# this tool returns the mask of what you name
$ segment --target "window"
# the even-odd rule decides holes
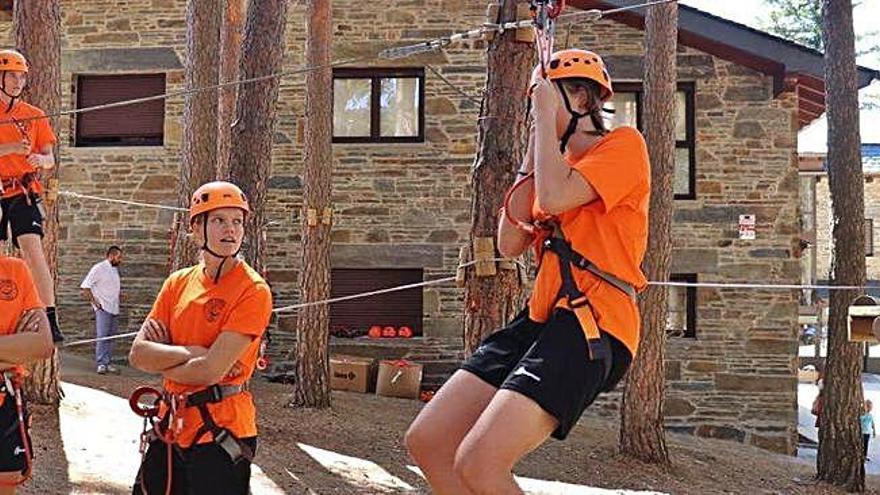
[[[696,338],[696,287],[671,286],[669,288],[667,304],[668,308],[666,331],[668,337],[691,338]],[[672,274],[669,279],[674,282],[697,283],[697,274]]]
[[[392,326],[398,329],[403,326],[411,327],[415,335],[422,335],[423,291],[420,287],[362,298],[344,301],[330,305],[330,331],[331,335],[352,337],[366,335],[371,326]],[[331,297],[334,298],[408,284],[423,282],[423,269],[331,269]]]
[[[866,256],[870,257],[874,257],[873,242],[873,219],[865,219],[865,250]]]
[[[696,158],[695,153],[695,114],[694,83],[679,83],[676,95],[675,112],[676,153],[675,174],[673,185],[675,199],[695,199],[696,184],[695,175]],[[620,83],[614,85],[615,94],[611,102],[606,105],[616,111],[609,120],[610,127],[614,128],[623,125],[627,125],[643,129],[643,89],[641,83]]]
[[[74,146],[82,147],[111,146],[162,146],[164,138],[164,126],[165,108],[163,98],[142,103],[99,110],[77,114]],[[103,104],[157,95],[165,93],[165,74],[128,74],[126,75],[81,75],[77,77],[77,108],[85,108]]]
[[[424,69],[335,69],[333,76],[333,141],[339,143],[392,142],[424,142]]]

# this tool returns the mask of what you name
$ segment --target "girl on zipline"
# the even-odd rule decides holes
[[[609,132],[602,117],[602,107],[613,95],[611,79],[600,56],[586,50],[570,49],[553,53],[545,69],[540,65],[533,71],[530,93],[533,122],[525,159],[500,216],[497,247],[504,256],[517,257],[534,245],[540,265],[528,307],[507,326],[490,335],[419,414],[405,436],[407,448],[424,473],[435,494],[522,494],[511,473],[516,463],[551,437],[564,439],[586,409],[602,392],[611,391],[627,370],[638,347],[640,318],[634,295],[648,284],[640,268],[647,243],[650,170],[644,137],[634,128],[622,127]]]

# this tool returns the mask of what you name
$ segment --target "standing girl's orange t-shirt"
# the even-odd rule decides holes
[[[252,342],[238,359],[235,366],[239,372],[234,378],[224,378],[219,385],[236,385],[246,383],[253,375],[259,355],[260,339],[268,326],[272,310],[271,291],[263,278],[244,262],[240,262],[216,283],[204,274],[204,268],[201,264],[175,272],[166,280],[148,317],[159,321],[168,329],[172,345],[210,347],[222,332],[236,332],[253,337]],[[215,424],[231,431],[238,439],[256,436],[256,412],[251,394],[246,391],[218,402],[206,404]],[[198,408],[191,407],[182,410],[183,427],[178,433],[178,443],[183,449],[191,446],[202,423]],[[189,393],[201,390],[206,387],[182,384],[166,378],[162,386],[170,393]],[[198,439],[200,444],[214,439],[210,433]]]

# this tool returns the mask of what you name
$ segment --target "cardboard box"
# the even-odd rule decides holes
[[[364,393],[371,392],[371,387],[374,383],[375,369],[375,359],[357,356],[341,355],[332,355],[330,358],[330,386],[332,390],[340,390]]]
[[[376,395],[414,399],[419,399],[423,369],[422,365],[414,362],[403,360],[385,360],[380,362],[378,372],[376,387]]]

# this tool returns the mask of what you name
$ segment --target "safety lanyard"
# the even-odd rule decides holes
[[[531,0],[530,5],[530,10],[533,22],[536,38],[535,46],[538,53],[538,57],[542,72],[542,77],[546,77],[547,66],[551,59],[554,47],[554,40],[556,19],[561,13],[565,6],[565,0]]]

